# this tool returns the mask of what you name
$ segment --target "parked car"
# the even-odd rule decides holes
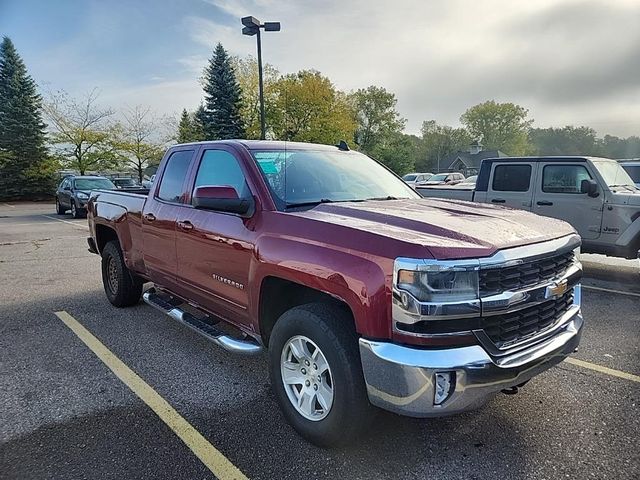
[[[410,173],[403,176],[402,178],[407,184],[413,188],[416,188],[416,186],[424,185],[433,175],[432,173]]]
[[[637,188],[640,188],[640,160],[636,160],[632,161],[626,161],[620,162],[620,164],[634,182]]]
[[[602,254],[630,259],[638,258],[640,247],[640,191],[626,172],[617,161],[603,158],[579,157],[534,157],[514,158],[509,157],[483,160],[475,189],[421,188],[418,192],[426,197],[435,197],[491,203],[527,210],[538,214],[569,221],[582,237],[582,248],[584,252]]]
[[[132,178],[113,178],[112,181],[118,189],[124,189],[122,190],[133,189],[138,189],[142,186]]]
[[[502,390],[512,394],[534,376],[559,363],[577,348],[581,335],[579,237],[569,224],[519,210],[461,202],[424,199],[386,168],[365,155],[340,147],[289,142],[229,140],[172,146],[166,153],[149,196],[119,191],[94,191],[89,202],[90,251],[101,255],[103,285],[109,302],[123,308],[144,301],[228,351],[254,355],[268,348],[269,372],[274,395],[286,418],[303,437],[322,447],[349,442],[370,423],[374,406],[415,417],[443,416],[474,409]],[[143,293],[143,283],[154,282],[154,287]]]
[[[465,177],[462,173],[455,172],[451,173],[442,173],[434,175],[425,183],[426,186],[433,185],[454,185],[463,181]]]
[[[473,175],[466,178],[461,182],[452,186],[452,188],[455,188],[466,189],[475,187],[477,180],[478,176],[477,175]]]
[[[142,186],[145,188],[150,189],[155,179],[156,175],[155,174],[151,176],[149,180],[143,180],[142,182]]]
[[[103,189],[115,189],[116,187],[110,180],[104,177],[96,176],[84,176],[68,175],[62,180],[57,189],[55,195],[56,210],[57,214],[62,215],[71,209],[72,218],[80,218],[86,214],[86,205],[92,190]]]

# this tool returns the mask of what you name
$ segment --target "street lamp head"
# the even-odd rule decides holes
[[[243,27],[242,32],[243,35],[252,36],[257,34],[259,30],[259,28],[257,27]]]
[[[248,17],[243,17],[241,20],[242,24],[246,27],[251,27],[260,28],[261,25],[259,20],[252,16],[246,16]]]
[[[280,22],[265,22],[263,26],[265,31],[280,31],[281,27],[281,26]]]

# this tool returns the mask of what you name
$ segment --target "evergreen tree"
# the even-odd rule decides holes
[[[244,138],[245,131],[241,116],[241,90],[236,78],[229,55],[219,42],[204,73],[205,109],[206,114],[204,126],[204,132],[208,140],[239,138]]]
[[[192,120],[194,132],[194,137],[195,141],[201,141],[209,139],[205,133],[205,127],[207,120],[207,113],[205,109],[204,105],[201,104],[195,112]]]
[[[37,93],[35,81],[29,76],[25,65],[9,38],[5,36],[0,44],[0,197],[7,199],[51,192],[54,166],[49,160],[45,146],[45,128],[41,114],[41,96]]]
[[[193,141],[193,128],[194,126],[192,121],[191,116],[186,109],[183,109],[178,127],[178,134],[177,139],[178,143],[187,143]]]

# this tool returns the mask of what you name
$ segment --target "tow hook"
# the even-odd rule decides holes
[[[507,395],[513,395],[517,394],[519,390],[517,385],[509,388],[501,390],[501,392]]]

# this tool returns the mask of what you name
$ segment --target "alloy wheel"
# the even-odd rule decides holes
[[[334,399],[334,388],[331,370],[325,356],[317,345],[307,337],[300,335],[291,338],[286,342],[282,350],[280,366],[283,385],[289,399],[296,411],[305,418],[312,421],[319,421],[325,418],[330,412]]]

